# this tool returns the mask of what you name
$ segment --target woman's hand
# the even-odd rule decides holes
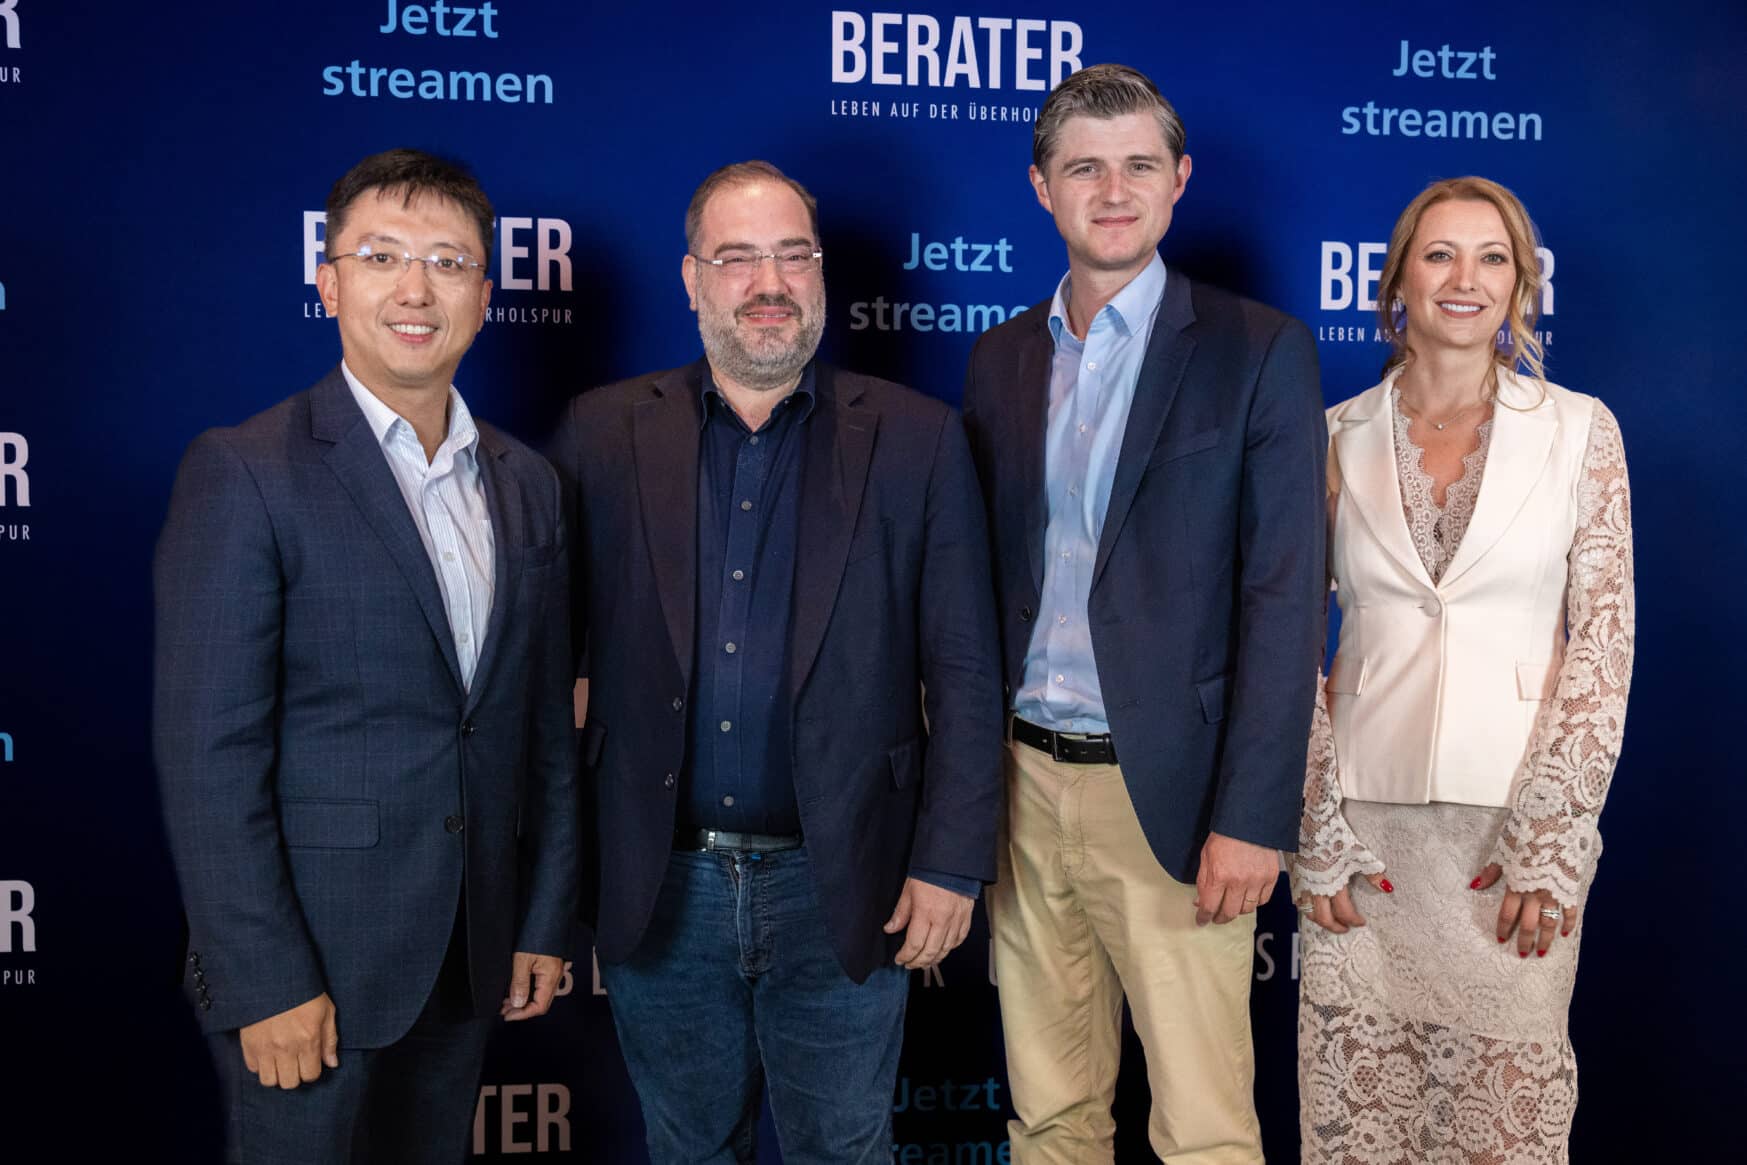
[[[1507,887],[1498,916],[1495,935],[1500,944],[1506,943],[1515,932],[1518,955],[1526,959],[1532,949],[1538,957],[1544,957],[1556,936],[1569,936],[1577,923],[1577,906],[1561,907],[1546,889],[1520,893]],[[1470,884],[1470,890],[1484,890],[1495,884],[1501,874],[1501,867],[1495,863],[1487,866]]]
[[[1345,934],[1351,928],[1367,924],[1354,905],[1348,887],[1343,887],[1332,896],[1302,895],[1299,901],[1300,914],[1332,933]],[[1382,872],[1362,875],[1374,888],[1391,894],[1394,888]]]

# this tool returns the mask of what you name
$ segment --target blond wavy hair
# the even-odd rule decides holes
[[[1393,348],[1383,368],[1385,376],[1405,365],[1413,355],[1403,328],[1404,317],[1397,305],[1408,253],[1424,213],[1432,206],[1447,201],[1475,201],[1488,203],[1498,211],[1508,236],[1515,270],[1515,285],[1506,316],[1507,343],[1497,347],[1492,357],[1498,370],[1524,373],[1544,384],[1544,350],[1534,331],[1539,315],[1541,276],[1536,252],[1538,232],[1519,198],[1505,186],[1477,175],[1435,181],[1411,201],[1398,218],[1391,235],[1377,297],[1380,332]]]

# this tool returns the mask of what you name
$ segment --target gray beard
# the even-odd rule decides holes
[[[700,333],[708,360],[714,369],[737,384],[756,391],[775,390],[792,384],[815,354],[822,336],[824,317],[822,294],[817,304],[797,304],[801,312],[796,336],[792,343],[783,343],[770,336],[771,342],[749,347],[738,329],[736,316],[731,314],[725,322],[703,312],[698,315]]]

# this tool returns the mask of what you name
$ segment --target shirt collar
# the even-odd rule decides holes
[[[411,425],[373,393],[369,391],[342,360],[341,369],[344,378],[379,444],[386,447],[399,425],[411,435]],[[453,445],[456,452],[472,450],[479,440],[477,427],[459,392],[451,384],[448,401],[448,430],[443,445]]]
[[[816,404],[815,377],[815,361],[808,361],[795,388],[775,408],[779,410],[790,408],[797,410],[801,420],[810,416]],[[704,406],[700,420],[700,428],[707,424],[712,414],[712,405],[725,410],[744,426],[738,415],[716,385],[710,367],[706,361],[703,368],[700,394]],[[773,419],[779,414],[773,409]]]
[[[1149,264],[1123,287],[1091,324],[1095,328],[1099,319],[1107,320],[1122,335],[1131,337],[1141,330],[1156,313],[1161,302],[1167,276],[1162,259],[1156,251]],[[1064,332],[1071,336],[1071,330],[1067,326],[1067,309],[1071,294],[1071,274],[1067,274],[1059,283],[1050,306],[1048,324],[1055,343],[1059,346]]]

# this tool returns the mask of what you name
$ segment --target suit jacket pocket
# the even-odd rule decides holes
[[[549,565],[558,560],[561,543],[556,539],[544,543],[526,546],[522,553],[523,569],[535,569]]]
[[[361,800],[285,799],[280,802],[281,831],[286,846],[293,848],[347,849],[365,849],[374,847],[379,839],[379,812],[377,802]]]
[[[851,543],[847,554],[846,565],[852,565],[859,561],[885,552],[890,540],[892,522],[888,520],[881,519],[859,532]]]
[[[579,747],[579,753],[585,770],[592,770],[598,765],[604,744],[604,740],[607,730],[606,726],[598,720],[588,718],[581,733]]]
[[[894,788],[901,789],[919,780],[919,742],[913,739],[889,750],[888,754]]]
[[[1225,719],[1228,687],[1228,678],[1224,673],[1201,681],[1197,681],[1195,685],[1205,721],[1209,724],[1218,724]]]
[[[1326,687],[1328,692],[1347,695],[1357,695],[1362,693],[1368,670],[1368,657],[1351,658],[1347,656],[1337,655],[1328,673]]]
[[[1172,461],[1214,448],[1218,443],[1222,428],[1216,427],[1184,437],[1167,440],[1157,446],[1146,464],[1149,469],[1158,467]]]

